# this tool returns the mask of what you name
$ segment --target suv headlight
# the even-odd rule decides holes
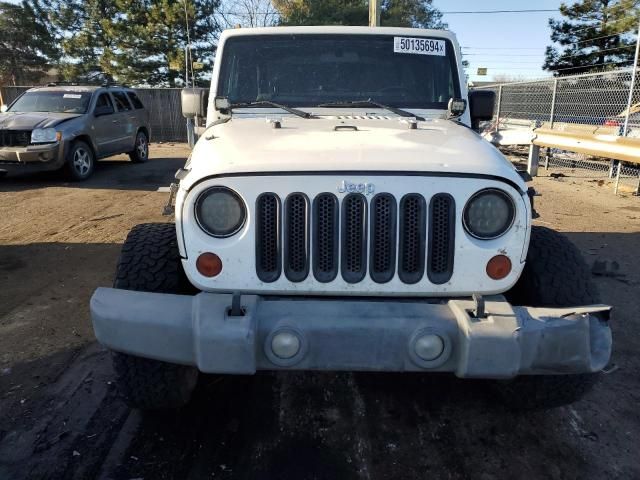
[[[196,201],[195,208],[195,218],[199,225],[205,232],[214,237],[222,238],[231,236],[237,233],[243,226],[247,217],[245,203],[236,192],[226,187],[217,186],[209,188],[200,194]]]
[[[506,233],[511,227],[515,218],[515,205],[511,196],[502,190],[494,189],[484,189],[473,195],[466,204],[463,214],[463,223],[466,230],[469,234],[476,238],[486,240],[494,239],[499,237]]]
[[[31,136],[31,143],[53,143],[60,140],[60,133],[53,128],[46,128],[42,129],[33,129]]]

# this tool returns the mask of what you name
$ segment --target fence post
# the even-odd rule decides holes
[[[539,160],[540,154],[540,147],[532,143],[530,146],[528,161],[527,170],[529,174],[533,177],[538,175]]]
[[[633,100],[633,95],[635,87],[636,79],[636,73],[638,66],[638,58],[640,51],[640,24],[638,28],[634,62],[632,76],[626,112],[624,126],[622,135],[626,137],[628,132],[628,127],[630,112]]]
[[[499,123],[501,110],[501,106],[502,94],[503,87],[504,86],[500,85],[498,91],[497,107],[496,114],[496,119],[495,132],[498,133],[499,131]]]
[[[555,115],[556,101],[558,82],[558,81],[557,77],[554,81],[553,89],[551,106],[550,119],[550,126],[551,130],[553,128]]]

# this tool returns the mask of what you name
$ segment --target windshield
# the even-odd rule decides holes
[[[399,107],[427,109],[446,109],[450,98],[460,97],[456,63],[452,45],[448,40],[419,37],[395,37],[387,35],[257,35],[229,38],[224,45],[217,96],[227,97],[232,104],[268,100],[292,106],[315,106],[323,103],[353,101],[370,99],[382,104]]]
[[[63,113],[74,113],[81,114],[86,113],[91,97],[91,92],[37,91],[35,92],[28,92],[23,95],[10,107],[8,111],[13,112],[40,112]]]

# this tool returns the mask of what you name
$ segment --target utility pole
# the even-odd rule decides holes
[[[628,132],[629,119],[631,107],[633,103],[633,97],[636,84],[636,80],[640,50],[640,26],[639,24],[637,35],[635,54],[630,88],[624,125],[622,135],[626,136]]]
[[[380,26],[381,10],[381,0],[369,0],[369,26],[376,27]]]

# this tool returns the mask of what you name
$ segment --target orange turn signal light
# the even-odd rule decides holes
[[[486,266],[486,270],[487,274],[491,279],[496,280],[500,280],[506,277],[511,272],[512,268],[512,264],[510,260],[507,256],[503,255],[497,255],[490,259]]]
[[[196,268],[200,274],[206,277],[214,277],[220,274],[222,270],[222,262],[220,258],[214,253],[206,252],[199,256],[196,262]]]

